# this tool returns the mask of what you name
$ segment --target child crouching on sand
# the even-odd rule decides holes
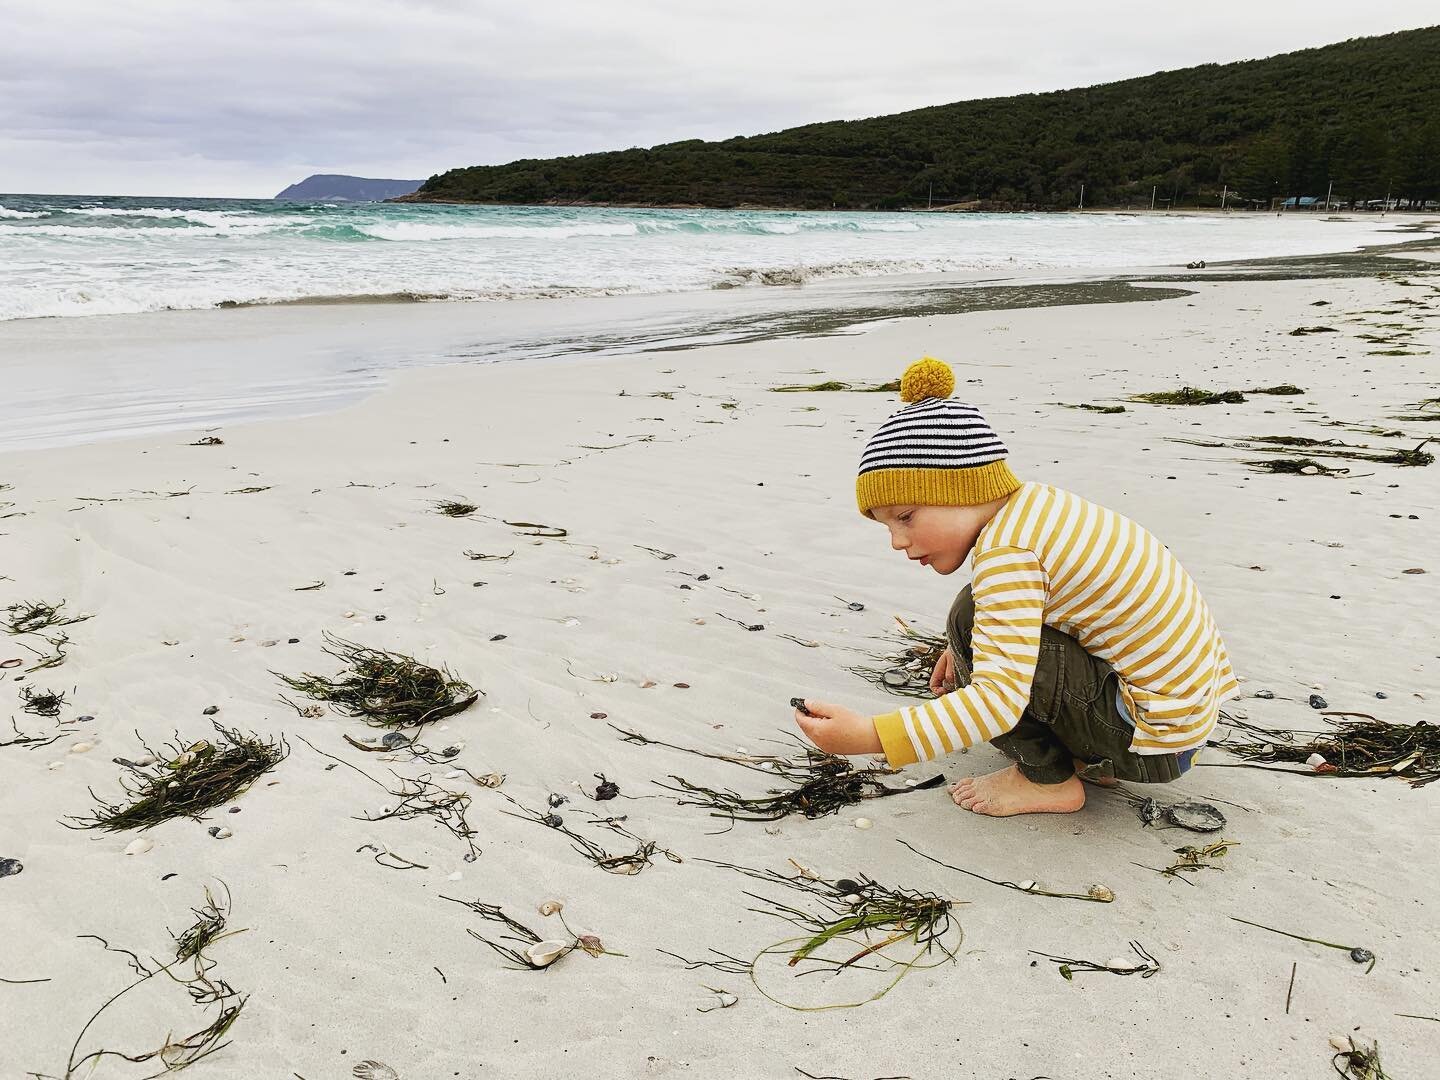
[[[970,811],[994,816],[1077,811],[1086,801],[1081,779],[1166,783],[1183,775],[1215,724],[1221,699],[1238,685],[1211,613],[1191,578],[1162,544],[1137,523],[1065,491],[1014,477],[1005,460],[1007,450],[975,408],[950,397],[955,381],[947,364],[928,358],[911,365],[900,382],[903,407],[882,424],[863,451],[856,488],[859,511],[888,527],[892,548],[946,576],[973,556],[973,578],[957,595],[947,621],[948,645],[930,681],[936,700],[870,718],[842,706],[807,700],[795,720],[817,747],[834,754],[883,754],[896,768],[989,740],[1015,764],[986,776],[964,778],[950,788],[955,803]]]

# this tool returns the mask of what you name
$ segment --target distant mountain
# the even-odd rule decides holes
[[[1075,207],[1084,184],[1084,206],[1219,205],[1265,206],[1278,197],[1327,194],[1345,203],[1396,196],[1422,202],[1440,197],[1440,30],[1436,26],[1248,61],[1170,71],[1081,89],[961,102],[861,120],[818,123],[768,134],[710,142],[694,140],[587,155],[458,168],[432,177],[407,202],[546,203],[884,209],[935,206],[984,208]]]
[[[283,190],[274,198],[307,201],[379,201],[415,192],[423,184],[422,180],[375,179],[333,174],[315,174]]]

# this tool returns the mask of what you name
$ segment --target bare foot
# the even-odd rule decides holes
[[[1084,786],[1076,775],[1059,784],[1043,785],[1028,781],[1014,765],[984,776],[963,778],[949,790],[956,804],[975,813],[1000,817],[1034,813],[1068,813],[1078,811],[1085,803]]]

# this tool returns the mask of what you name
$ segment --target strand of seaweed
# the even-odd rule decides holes
[[[505,792],[498,792],[520,812],[501,811],[502,813],[538,824],[562,834],[571,840],[573,849],[585,856],[595,866],[609,873],[627,876],[638,874],[651,864],[652,857],[659,852],[673,863],[683,862],[681,856],[633,833],[623,826],[626,817],[593,815],[592,824],[608,829],[637,845],[632,853],[611,853],[588,837],[569,828],[558,813],[552,812],[543,814],[526,806]]]
[[[892,651],[871,657],[879,666],[853,666],[849,670],[881,689],[901,696],[931,698],[930,682],[935,666],[949,644],[945,635],[919,631],[897,615],[893,617],[898,627],[898,635],[885,640],[899,647],[899,651]]]
[[[885,886],[863,875],[858,879],[827,879],[808,871],[790,875],[704,858],[706,863],[737,872],[767,885],[799,891],[812,906],[807,909],[747,890],[744,895],[761,905],[748,910],[789,923],[801,930],[801,935],[766,946],[749,963],[712,949],[718,960],[693,960],[665,951],[692,970],[705,967],[736,974],[748,974],[754,986],[766,999],[799,1012],[858,1007],[886,996],[911,970],[931,968],[955,960],[964,934],[952,911],[955,902],[929,892]],[[835,976],[849,970],[865,970],[893,976],[867,998],[819,1005],[799,1005],[780,998],[761,984],[758,968],[767,956],[787,956],[785,968],[796,969],[795,978],[816,974]],[[902,958],[888,954],[887,949],[909,942],[915,952]],[[847,945],[838,958],[822,955],[830,946]]]
[[[50,745],[59,740],[63,734],[63,730],[48,737],[37,735],[27,735],[19,729],[12,716],[11,722],[16,738],[0,741],[0,749],[12,746],[21,745],[33,750]]]
[[[719,754],[667,743],[610,724],[626,741],[636,745],[657,745],[698,756],[731,763],[787,781],[794,786],[788,789],[770,789],[764,796],[748,797],[729,789],[710,789],[671,774],[674,785],[652,780],[658,787],[681,794],[677,804],[699,806],[711,810],[711,816],[728,818],[733,826],[734,821],[772,821],[796,814],[813,819],[836,813],[842,808],[871,799],[887,797],[938,786],[945,781],[942,774],[911,787],[892,788],[880,782],[878,777],[895,775],[898,770],[877,766],[857,770],[848,759],[825,753],[797,738],[804,757],[790,758],[771,755]]]
[[[1311,457],[1328,457],[1369,463],[1390,464],[1406,467],[1423,467],[1434,463],[1434,455],[1424,449],[1430,439],[1425,439],[1412,449],[1383,450],[1375,447],[1347,443],[1333,439],[1325,440],[1296,436],[1253,436],[1246,439],[1221,440],[1180,437],[1168,437],[1168,441],[1207,448],[1235,450],[1246,453],[1283,453],[1290,448],[1303,448],[1310,458],[1246,461],[1251,467],[1281,472],[1299,471],[1290,467],[1293,462],[1304,463],[1299,467],[1313,467],[1325,473],[1345,473],[1346,469],[1330,469],[1314,461]]]
[[[362,718],[372,726],[397,727],[420,725],[454,715],[472,706],[482,693],[444,668],[436,669],[402,653],[363,646],[326,632],[326,652],[351,670],[333,678],[307,673],[292,677],[272,671],[287,687],[314,700],[323,701],[343,715]],[[303,716],[307,711],[282,695],[281,699]]]
[[[1417,789],[1440,779],[1440,727],[1420,720],[1411,726],[1380,721],[1371,714],[1343,711],[1323,711],[1333,729],[1326,731],[1269,729],[1227,716],[1223,717],[1230,730],[1223,738],[1209,743],[1246,760],[1238,763],[1202,763],[1213,767],[1244,767],[1311,776],[1366,777],[1392,774]],[[1326,759],[1319,767],[1306,770],[1273,767],[1277,764],[1304,764],[1316,753]]]
[[[441,899],[460,904],[489,921],[500,924],[510,931],[497,941],[485,937],[469,927],[466,933],[485,944],[508,961],[510,967],[520,970],[544,970],[570,952],[583,951],[595,958],[605,955],[622,956],[626,954],[608,951],[597,936],[588,934],[576,934],[566,921],[562,912],[555,912],[569,939],[568,943],[554,942],[555,948],[542,951],[531,947],[547,945],[541,935],[517,920],[505,914],[499,905],[488,904],[478,900],[466,901],[441,894]],[[519,949],[500,943],[504,941],[513,941],[520,945]]]
[[[473,840],[477,834],[466,818],[472,801],[469,793],[452,791],[430,780],[428,775],[418,778],[404,777],[392,771],[396,786],[392,788],[353,764],[319,749],[302,736],[296,736],[315,752],[356,772],[397,800],[395,804],[382,807],[377,815],[353,815],[355,820],[375,822],[392,819],[406,820],[428,816],[468,846],[464,861],[472,862],[483,853]]]
[[[1115,898],[1113,891],[1104,885],[1093,885],[1084,893],[1052,891],[1042,888],[1034,881],[1018,882],[994,879],[975,872],[946,863],[922,852],[902,838],[897,838],[897,842],[915,854],[933,863],[991,884],[1032,895],[1105,903],[1113,902]]]
[[[1208,869],[1223,870],[1222,866],[1212,860],[1218,859],[1226,855],[1231,847],[1237,846],[1238,842],[1221,839],[1201,848],[1188,845],[1173,849],[1174,853],[1179,856],[1171,865],[1162,869],[1135,863],[1143,868],[1152,870],[1166,877],[1182,880],[1191,885],[1195,884],[1182,875]]]
[[[126,799],[110,804],[90,790],[99,806],[87,816],[70,817],[71,828],[97,828],[112,832],[133,829],[145,830],[180,816],[200,820],[206,812],[234,799],[287,756],[290,750],[283,737],[273,742],[213,723],[218,737],[216,744],[203,739],[188,746],[177,740],[169,744],[171,752],[159,755],[141,740],[142,745],[157,763],[147,767],[126,763],[127,772],[120,777]]]
[[[56,604],[50,604],[44,601],[12,604],[5,608],[6,617],[0,629],[11,635],[36,633],[49,628],[76,624],[90,619],[94,615],[87,614],[68,616],[63,613],[66,602],[63,598]]]
[[[165,963],[153,958],[147,963],[131,950],[115,947],[99,935],[83,934],[78,937],[99,941],[106,951],[124,954],[138,978],[107,999],[91,1016],[76,1037],[69,1052],[62,1080],[88,1074],[104,1058],[117,1058],[133,1064],[157,1061],[164,1067],[142,1079],[151,1080],[190,1066],[229,1046],[226,1037],[249,999],[212,974],[215,964],[205,953],[217,941],[244,931],[226,929],[232,900],[227,886],[223,903],[218,903],[207,887],[203,905],[191,910],[197,921],[180,934],[171,933],[175,943],[174,959]],[[204,1008],[214,1006],[217,1011],[212,1021],[189,1035],[178,1038],[169,1033],[158,1048],[136,1054],[102,1048],[80,1055],[80,1048],[91,1027],[121,998],[162,974],[185,988],[194,1006]],[[182,976],[175,971],[188,963],[190,971]]]
[[[1075,972],[1100,971],[1123,976],[1140,974],[1142,979],[1148,979],[1162,970],[1161,962],[1136,941],[1131,940],[1128,944],[1137,957],[1137,962],[1114,960],[1102,964],[1086,960],[1053,955],[1033,950],[1031,952],[1057,964],[1059,974],[1068,981],[1072,981]]]

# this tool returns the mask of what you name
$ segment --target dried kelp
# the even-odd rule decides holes
[[[948,645],[946,635],[924,632],[916,629],[898,616],[894,616],[898,629],[898,636],[888,640],[892,646],[886,652],[873,656],[874,664],[853,666],[849,670],[874,685],[891,693],[906,697],[931,698],[930,681],[935,667]]]
[[[70,818],[75,827],[101,829],[106,831],[145,830],[180,816],[200,820],[206,812],[233,800],[288,755],[289,749],[283,738],[272,741],[214,724],[217,736],[214,742],[203,740],[187,745],[175,740],[164,754],[145,748],[158,763],[147,767],[130,765],[120,779],[127,798],[112,804],[98,798],[99,807],[87,816]]]
[[[428,777],[408,778],[392,772],[392,785],[377,779],[353,764],[319,749],[302,736],[298,737],[317,753],[354,771],[385,791],[395,802],[384,805],[374,814],[356,815],[354,819],[373,822],[393,819],[406,820],[427,816],[467,845],[467,852],[462,856],[467,863],[474,861],[483,853],[474,840],[477,834],[467,819],[472,800],[468,793],[453,791],[435,782]],[[486,786],[485,780],[462,769],[476,782]]]
[[[997,886],[1028,894],[1056,898],[1064,898],[1103,903],[1112,903],[1115,898],[1114,892],[1105,885],[1093,885],[1084,893],[1050,891],[1041,887],[1034,881],[1014,881],[993,879],[975,872],[939,860],[919,850],[903,839],[897,837],[897,842],[926,860],[946,868]]]
[[[350,667],[350,671],[332,679],[307,672],[293,678],[273,671],[290,689],[327,704],[343,715],[362,718],[372,726],[397,727],[423,724],[454,715],[473,705],[482,694],[444,668],[436,669],[401,653],[366,647],[326,633],[327,653]],[[299,712],[302,708],[281,697]]]
[[[0,749],[12,746],[25,746],[30,749],[36,749],[53,744],[62,737],[63,731],[48,736],[34,735],[27,735],[19,729],[12,717],[11,722],[16,738],[0,741]]]
[[[1127,411],[1125,405],[1100,405],[1085,403],[1066,403],[1060,402],[1061,407],[1089,411],[1106,415],[1121,414]]]
[[[1125,976],[1140,974],[1143,979],[1148,979],[1161,970],[1161,962],[1136,941],[1129,941],[1129,945],[1136,958],[1135,962],[1125,958],[1117,958],[1105,963],[1098,963],[1086,960],[1053,955],[1031,950],[1033,954],[1040,956],[1057,964],[1059,974],[1068,981],[1072,981],[1076,972],[1105,972]]]
[[[1352,1080],[1391,1080],[1389,1074],[1385,1071],[1381,1062],[1378,1041],[1372,1041],[1368,1048],[1353,1038],[1346,1038],[1350,1048],[1337,1050],[1332,1059],[1332,1067],[1339,1076]]]
[[[40,659],[25,668],[27,674],[56,667],[63,665],[68,657],[66,648],[70,642],[69,636],[62,631],[53,636],[40,635],[41,639],[53,652],[35,648],[23,640],[16,643],[21,647],[32,653]]]
[[[1311,776],[1366,777],[1393,775],[1418,789],[1440,779],[1440,727],[1422,720],[1410,725],[1387,723],[1365,713],[1326,711],[1321,713],[1333,727],[1327,731],[1292,730],[1263,728],[1222,714],[1222,720],[1230,729],[1223,738],[1208,743],[1245,759],[1243,763],[1201,763],[1217,767],[1251,767]],[[1307,765],[1316,754],[1323,760],[1307,769],[1278,768],[1285,764]]]
[[[468,517],[473,514],[480,508],[476,505],[458,501],[442,501],[433,502],[432,506],[435,512],[447,517],[458,518]]]
[[[1169,441],[1208,448],[1269,453],[1283,452],[1281,448],[1304,448],[1311,456],[1301,458],[1246,460],[1245,464],[1264,471],[1310,475],[1342,475],[1350,470],[1343,468],[1329,468],[1313,459],[1317,457],[1338,458],[1352,461],[1413,467],[1424,467],[1433,463],[1435,456],[1424,448],[1430,440],[1422,440],[1414,449],[1391,449],[1348,443],[1335,439],[1318,439],[1300,436],[1252,436],[1247,438],[1228,441],[1210,438],[1171,437]]]
[[[504,555],[483,553],[470,550],[466,550],[462,553],[465,557],[473,561],[478,561],[497,560],[502,561],[510,559],[515,553],[512,548],[512,551]]]
[[[736,764],[787,782],[790,788],[771,789],[761,796],[747,797],[729,789],[710,789],[671,774],[673,785],[654,781],[659,787],[681,794],[677,804],[707,807],[713,816],[742,821],[771,821],[798,814],[812,819],[836,813],[841,809],[871,799],[886,797],[937,786],[945,782],[942,774],[914,786],[891,788],[877,778],[894,775],[899,771],[885,767],[856,768],[847,758],[825,753],[797,739],[803,755],[798,757],[717,754],[666,743],[610,724],[626,741],[636,745],[657,745],[711,759]]]
[[[1292,384],[1279,384],[1274,386],[1264,387],[1253,387],[1244,392],[1254,394],[1281,396],[1294,396],[1306,394],[1306,390]]]
[[[1220,840],[1200,848],[1188,845],[1173,849],[1178,858],[1169,866],[1163,869],[1140,865],[1144,868],[1154,870],[1164,876],[1186,881],[1188,885],[1192,883],[1180,875],[1194,873],[1207,869],[1224,870],[1215,860],[1226,855],[1231,847],[1236,846],[1237,842]]]
[[[1352,470],[1345,467],[1336,468],[1328,467],[1309,458],[1279,458],[1269,459],[1248,460],[1243,463],[1258,471],[1283,474],[1306,475],[1320,475],[1330,477],[1344,476]]]
[[[789,385],[772,387],[770,391],[783,393],[804,392],[838,392],[842,391],[865,392],[900,392],[899,380],[892,380],[885,383],[873,385],[861,385],[831,380],[815,384],[805,385]]]
[[[511,967],[521,970],[544,970],[570,952],[582,951],[594,958],[606,955],[617,956],[626,955],[607,950],[599,938],[591,934],[577,935],[565,921],[563,913],[557,913],[568,937],[568,941],[553,940],[548,941],[524,924],[506,915],[499,905],[487,904],[479,900],[465,901],[442,895],[442,899],[460,904],[489,921],[497,923],[511,932],[501,936],[500,941],[492,940],[467,927],[467,933],[486,944],[498,954],[510,962]],[[504,941],[516,942],[519,948],[500,943]]]
[[[89,614],[67,616],[63,611],[66,601],[62,600],[53,605],[45,602],[20,603],[9,605],[6,609],[6,618],[0,628],[10,635],[34,633],[54,627],[71,625],[85,621],[93,617]]]
[[[801,892],[813,905],[808,909],[748,891],[744,894],[761,905],[749,910],[793,924],[802,934],[764,947],[744,969],[762,995],[782,1006],[802,1011],[857,1007],[885,996],[910,970],[954,962],[964,934],[953,915],[953,901],[929,892],[885,886],[867,877],[829,880],[808,872],[790,875],[712,860],[703,860],[772,886]],[[875,992],[859,1000],[806,1006],[784,1001],[761,984],[761,962],[768,956],[786,956],[785,968],[797,969],[796,977],[823,971],[836,975],[849,969],[895,973]],[[720,961],[684,961],[689,965],[718,967],[722,970],[738,971],[736,959],[719,953]],[[900,945],[909,955],[898,957],[888,950]]]
[[[153,959],[147,963],[131,950],[114,947],[98,935],[86,934],[78,936],[99,941],[106,950],[125,955],[138,978],[108,999],[87,1021],[72,1045],[61,1080],[89,1077],[100,1060],[114,1057],[133,1064],[157,1062],[163,1067],[151,1079],[187,1068],[229,1045],[225,1039],[249,999],[213,974],[215,963],[204,951],[218,940],[240,932],[225,929],[229,913],[229,892],[222,907],[207,888],[203,906],[192,910],[198,921],[188,929],[172,936],[176,944],[175,959],[163,965]],[[123,996],[161,975],[166,975],[171,982],[184,986],[194,1007],[215,1008],[214,1018],[201,1029],[180,1038],[168,1033],[159,1048],[136,1054],[100,1048],[81,1055],[80,1048],[85,1036],[101,1016]]]
[[[670,862],[679,863],[683,861],[679,855],[631,832],[624,826],[625,816],[590,815],[592,824],[613,832],[636,845],[634,852],[612,853],[588,837],[570,828],[561,815],[553,810],[543,813],[530,808],[506,793],[499,792],[518,812],[502,811],[511,816],[535,823],[562,834],[571,840],[573,849],[585,856],[593,865],[609,873],[624,876],[636,875],[652,864],[653,856],[663,853]]]
[[[64,691],[58,693],[48,690],[41,690],[26,685],[21,692],[21,711],[37,716],[47,718],[56,718],[67,703]]]
[[[1186,386],[1177,391],[1157,391],[1130,395],[1128,399],[1135,402],[1153,404],[1182,405],[1239,404],[1246,400],[1239,390],[1215,391]]]
[[[1322,325],[1311,325],[1298,327],[1289,332],[1290,336],[1303,336],[1324,333],[1335,333],[1339,331],[1335,328]]]
[[[1301,935],[1232,916],[1230,918],[1234,921],[1304,942],[1317,944],[1346,952],[1354,963],[1367,965],[1365,973],[1370,974],[1377,962],[1377,958],[1372,951],[1364,947],[1339,944],[1312,937]]]

